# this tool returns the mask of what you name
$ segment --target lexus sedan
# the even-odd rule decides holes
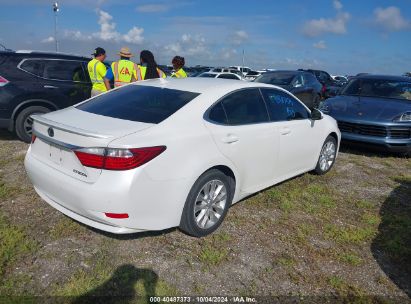
[[[369,145],[376,145],[389,151],[402,153],[406,154],[411,152],[411,79],[407,77],[375,75],[363,75],[352,79],[337,97],[326,100],[321,106],[321,110],[335,118],[338,122],[339,127],[342,133],[343,140],[365,143]]]
[[[319,105],[323,87],[321,83],[310,73],[302,71],[270,71],[272,72],[267,72],[258,77],[254,80],[255,82],[271,84],[279,86],[287,90],[292,93],[296,96],[305,104],[310,108],[317,108]]]
[[[160,230],[177,226],[188,234],[198,237],[205,236],[218,228],[232,204],[251,194],[307,171],[323,174],[329,171],[335,162],[340,140],[340,134],[335,120],[317,110],[311,111],[295,97],[283,89],[270,85],[220,79],[188,78],[184,79],[159,79],[137,82],[113,90],[66,109],[33,117],[33,138],[25,159],[26,171],[40,197],[57,210],[82,223],[112,233],[130,233],[149,230]]]

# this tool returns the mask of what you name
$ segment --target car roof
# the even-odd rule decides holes
[[[354,77],[354,79],[376,79],[392,81],[400,81],[411,82],[410,77],[405,76],[387,75],[376,75],[366,74],[368,75],[363,75]]]
[[[72,54],[55,52],[45,52],[41,51],[25,50],[18,50],[16,51],[0,51],[0,55],[17,56],[27,58],[48,58],[69,59],[74,59],[91,60],[91,56],[89,57],[76,54]]]
[[[306,71],[294,70],[276,70],[274,71],[268,71],[263,74],[265,74],[269,75],[270,74],[287,73],[295,74],[295,75],[303,73],[307,73]]]
[[[210,78],[189,77],[181,79],[174,78],[158,79],[154,79],[143,81],[135,82],[131,85],[147,85],[164,88],[171,89],[193,92],[200,93],[200,94],[209,92],[211,88],[212,89],[219,89],[224,90],[231,91],[244,88],[261,87],[267,87],[272,88],[276,86],[267,84],[233,80],[228,79]],[[282,91],[284,89],[278,88]]]

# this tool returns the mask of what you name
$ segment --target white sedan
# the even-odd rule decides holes
[[[283,89],[270,85],[229,80],[198,78],[174,79],[167,78],[137,82],[108,92],[66,109],[34,117],[32,142],[25,159],[25,167],[37,193],[49,204],[68,216],[87,225],[113,233],[129,233],[151,230],[160,230],[177,226],[188,234],[199,237],[207,235],[217,229],[232,204],[253,193],[307,171],[323,174],[329,171],[335,162],[340,140],[340,132],[334,119],[316,110],[310,111],[303,103]]]

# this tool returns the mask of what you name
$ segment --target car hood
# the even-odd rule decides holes
[[[325,102],[328,107],[328,114],[337,119],[358,119],[372,121],[388,121],[392,122],[393,119],[407,111],[411,111],[411,101],[395,99],[384,98],[349,96],[340,95],[329,99]]]

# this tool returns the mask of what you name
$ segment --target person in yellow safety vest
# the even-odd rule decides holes
[[[110,86],[107,86],[103,79],[106,73],[106,67],[103,62],[106,57],[106,53],[104,49],[100,47],[97,47],[92,55],[95,57],[89,62],[87,67],[90,78],[92,84],[91,97],[98,95],[110,89]]]
[[[172,64],[174,69],[174,71],[171,75],[171,77],[180,78],[186,78],[187,76],[186,72],[183,70],[184,64],[185,66],[185,61],[184,57],[179,56],[175,56],[172,60]]]
[[[136,71],[135,78],[138,80],[143,80],[157,78],[166,78],[166,74],[160,69],[159,69],[154,57],[154,56],[151,52],[147,50],[143,50],[140,54],[140,61],[141,65],[139,65],[137,70]]]
[[[110,85],[110,81],[114,79],[114,87],[119,87],[128,83],[136,81],[135,74],[138,67],[135,63],[129,59],[133,56],[128,47],[123,47],[118,54],[120,56],[120,60],[112,63],[105,76],[105,81]]]

